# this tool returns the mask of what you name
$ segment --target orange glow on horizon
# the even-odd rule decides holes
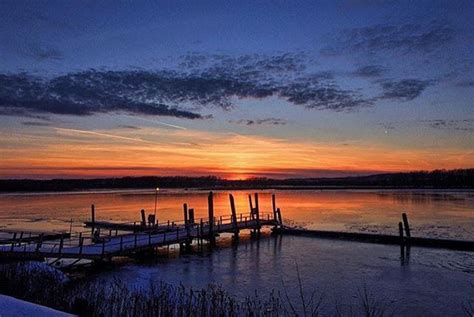
[[[213,175],[230,179],[246,179],[256,177],[286,178],[293,177],[315,177],[328,174],[340,177],[344,172],[357,173],[397,172],[402,171],[464,168],[474,166],[474,152],[453,148],[410,148],[390,147],[380,144],[346,144],[313,142],[305,140],[291,140],[251,135],[247,136],[230,133],[212,133],[203,131],[154,129],[137,130],[124,136],[120,131],[98,131],[88,132],[70,129],[52,129],[36,134],[2,134],[2,154],[0,158],[0,178],[21,177],[118,177],[123,176],[170,175],[192,176]]]

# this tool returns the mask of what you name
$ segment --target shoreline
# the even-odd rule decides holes
[[[474,192],[474,187],[419,187],[375,186],[250,186],[234,187],[221,186],[217,187],[164,187],[159,189],[164,194],[180,192],[197,192],[220,191],[284,191],[299,190],[310,191],[312,190],[319,191],[398,191],[402,192],[407,191],[415,191],[463,192]],[[73,195],[90,194],[124,194],[131,193],[154,194],[154,189],[148,187],[136,188],[132,187],[128,188],[88,188],[61,190],[0,190],[0,195],[47,195],[60,194],[65,195],[69,194]]]

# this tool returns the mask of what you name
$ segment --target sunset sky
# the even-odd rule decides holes
[[[474,1],[468,1],[212,1],[105,2],[87,1],[7,1],[0,3],[0,178],[34,178],[160,175],[214,175],[233,179],[253,177],[308,177],[354,175],[399,171],[465,168],[474,166]]]

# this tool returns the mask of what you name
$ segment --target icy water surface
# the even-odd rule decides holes
[[[410,254],[401,259],[400,247],[290,236],[276,237],[265,235],[259,240],[251,240],[245,232],[240,243],[231,247],[230,237],[224,236],[214,252],[162,257],[146,263],[131,263],[120,265],[113,271],[101,274],[97,278],[121,277],[133,285],[147,286],[152,281],[162,281],[199,288],[211,283],[219,284],[237,297],[254,296],[256,290],[261,298],[266,296],[273,290],[287,293],[290,298],[298,299],[299,294],[296,273],[298,267],[306,296],[315,291],[324,297],[324,312],[332,312],[336,304],[345,308],[358,304],[357,295],[365,289],[385,305],[389,305],[398,316],[463,316],[462,307],[470,302],[474,306],[474,253],[411,247]],[[270,211],[271,194],[275,192],[285,223],[311,228],[363,232],[397,234],[401,212],[407,212],[412,226],[412,235],[417,236],[474,240],[474,193],[449,191],[322,191],[309,190],[305,191],[259,191],[260,210]],[[154,211],[154,193],[150,191],[122,191],[103,193],[89,193],[0,195],[0,226],[9,229],[49,230],[68,229],[70,220],[74,220],[77,230],[90,215],[90,204],[95,203],[98,220],[138,221],[140,209],[145,208],[149,213]],[[207,216],[207,191],[163,190],[158,193],[158,220],[180,220],[182,216],[182,204],[186,203],[196,210],[196,217]],[[229,214],[228,191],[215,192],[215,208],[217,216]],[[234,191],[238,212],[248,212],[248,191]]]
[[[401,212],[407,212],[413,229],[413,235],[418,236],[452,238],[474,240],[474,192],[426,191],[329,191],[302,190],[298,191],[259,191],[261,211],[271,211],[271,194],[276,193],[277,205],[281,208],[283,217],[288,223],[311,228],[335,230],[397,234]],[[139,210],[143,208],[148,212],[154,212],[154,193],[148,190],[138,191],[31,194],[0,194],[0,224],[1,228],[46,230],[51,229],[59,230],[68,228],[71,219],[78,225],[90,218],[90,204],[96,204],[96,219],[101,220],[128,221],[139,221]],[[182,219],[182,204],[187,202],[190,207],[195,209],[196,217],[207,217],[207,191],[163,190],[158,193],[158,221]],[[230,211],[228,195],[226,191],[215,192],[215,215],[229,215]],[[238,214],[249,211],[247,195],[254,191],[234,191]]]

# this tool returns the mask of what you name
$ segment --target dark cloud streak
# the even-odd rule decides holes
[[[426,80],[408,79],[404,79],[399,81],[387,81],[380,83],[383,90],[383,93],[380,99],[386,99],[402,101],[410,101],[414,99],[420,95],[432,82]]]
[[[110,71],[102,70],[90,70],[62,75],[49,79],[34,77],[23,74],[0,74],[0,111],[4,114],[25,112],[84,116],[99,113],[120,112],[134,114],[169,116],[191,119],[203,119],[208,117],[187,109],[199,109],[212,106],[227,110],[233,108],[233,98],[252,98],[261,99],[274,96],[294,104],[311,109],[325,109],[338,112],[359,110],[359,108],[373,105],[373,101],[362,96],[358,91],[342,88],[336,83],[332,72],[308,71],[307,65],[310,61],[301,53],[271,56],[247,55],[234,57],[222,55],[201,56],[193,55],[184,59],[187,65],[196,65],[194,68],[155,71],[137,70]]]
[[[262,119],[249,119],[231,120],[228,122],[232,123],[248,125],[248,126],[255,125],[284,125],[288,122],[286,120],[278,118],[266,118]]]
[[[407,53],[424,53],[433,51],[443,46],[452,41],[455,36],[455,30],[448,25],[438,21],[434,21],[426,25],[412,24],[409,23],[400,25],[382,24],[342,30],[336,37],[336,41],[322,50],[322,54],[334,54],[354,52],[359,52],[372,53],[392,51],[401,51]]]

